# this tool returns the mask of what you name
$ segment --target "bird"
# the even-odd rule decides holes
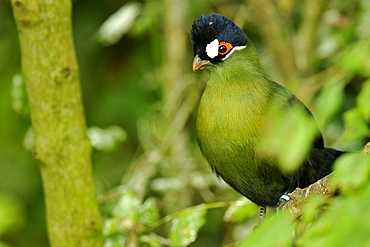
[[[303,161],[292,170],[287,171],[282,168],[276,155],[262,155],[258,149],[258,143],[266,131],[265,127],[270,123],[273,116],[283,121],[289,121],[288,109],[296,108],[305,113],[308,118],[314,120],[313,115],[303,103],[290,91],[281,85],[271,80],[261,65],[256,49],[244,32],[230,19],[222,15],[212,13],[201,16],[193,22],[190,33],[192,45],[194,49],[193,70],[208,70],[209,77],[199,102],[195,123],[196,137],[201,152],[216,175],[220,177],[235,190],[253,202],[261,207],[262,214],[266,213],[266,207],[277,207],[283,196],[297,188],[304,188],[332,172],[333,163],[344,152],[329,148],[325,148],[323,138],[315,122],[316,134]]]

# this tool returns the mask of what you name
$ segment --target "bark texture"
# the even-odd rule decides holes
[[[75,54],[72,34],[71,15],[71,0],[49,1],[27,0],[12,0],[14,16],[17,26],[22,56],[22,68],[28,96],[33,130],[35,135],[34,156],[39,161],[45,197],[49,239],[51,246],[103,246],[103,239],[101,233],[101,218],[96,201],[95,189],[91,166],[91,146],[87,137],[86,128],[80,90],[78,66]]]

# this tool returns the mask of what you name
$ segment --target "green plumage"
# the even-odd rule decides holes
[[[196,123],[196,132],[201,150],[213,169],[218,174],[235,189],[250,198],[254,198],[255,202],[260,205],[266,205],[273,198],[278,198],[287,190],[286,183],[287,178],[282,174],[276,159],[268,158],[264,160],[256,155],[255,150],[256,141],[260,138],[262,127],[267,125],[269,108],[276,96],[281,96],[282,100],[294,97],[291,93],[272,81],[268,80],[260,66],[253,45],[236,52],[223,63],[210,66],[210,78],[200,101]],[[283,94],[275,94],[281,90]],[[284,112],[281,112],[282,118]]]
[[[316,139],[306,160],[295,170],[288,172],[283,172],[275,156],[262,154],[257,151],[256,146],[267,128],[271,128],[271,119],[283,119],[287,117],[287,109],[295,107],[306,113],[309,117],[313,118],[308,110],[289,90],[270,80],[262,68],[254,47],[240,30],[228,18],[213,14],[200,17],[193,25],[192,38],[196,57],[192,68],[197,69],[203,67],[209,70],[210,77],[200,102],[196,120],[196,132],[200,149],[214,171],[236,190],[259,205],[264,206],[276,206],[280,196],[285,193],[291,191],[298,186],[305,187],[329,173],[333,162],[342,152],[330,149],[325,149],[319,131]],[[220,52],[217,57],[209,57],[211,47],[205,46],[215,40],[229,42],[235,47],[246,46],[237,50],[232,51],[229,57]],[[239,35],[235,41],[233,36]],[[223,22],[227,22],[226,28],[225,26]]]

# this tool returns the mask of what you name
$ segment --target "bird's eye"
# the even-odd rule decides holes
[[[224,45],[223,45],[218,48],[218,52],[221,54],[225,53],[227,51],[227,47]]]
[[[218,47],[218,52],[220,55],[224,55],[228,53],[231,49],[232,51],[233,46],[230,43],[226,42],[220,42],[219,46]]]

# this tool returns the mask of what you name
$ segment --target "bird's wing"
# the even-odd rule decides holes
[[[314,120],[316,122],[313,115],[309,109],[291,92],[289,90],[277,83],[275,83],[275,94],[278,101],[283,101],[279,104],[282,104],[282,109],[291,109],[295,107],[301,108],[302,110],[306,112],[308,116]],[[317,135],[314,142],[312,143],[312,147],[320,149],[324,148],[324,143],[323,139],[322,134],[317,125],[316,125],[317,131]]]

